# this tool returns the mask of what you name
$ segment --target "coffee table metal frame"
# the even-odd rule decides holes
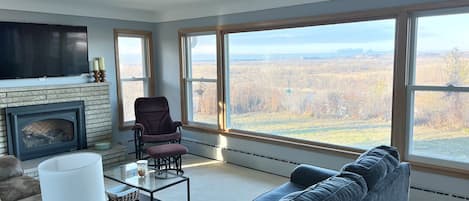
[[[146,188],[141,186],[135,185],[132,184],[104,174],[104,177],[117,182],[120,183],[133,187],[146,192],[150,194],[150,201],[154,201],[154,193],[159,191],[170,187],[183,182],[186,182],[187,194],[187,201],[190,201],[190,179],[187,177],[181,175],[175,174],[169,171],[164,171],[163,169],[162,173],[164,174],[168,174],[172,176],[181,178],[182,180],[177,181],[152,190]],[[151,168],[154,171],[158,171],[157,169]],[[135,176],[133,177],[137,177],[139,176]],[[163,179],[165,178],[160,178]]]

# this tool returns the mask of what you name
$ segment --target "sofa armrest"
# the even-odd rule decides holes
[[[293,172],[291,174],[290,181],[293,183],[306,187],[310,186],[324,180],[328,178],[336,175],[340,173],[338,171],[322,168],[310,165],[302,164],[295,168]]]
[[[11,155],[7,155],[5,156],[0,156],[0,181],[6,180],[12,177],[22,176],[23,174],[23,169],[22,169],[20,161],[15,158],[15,157]]]

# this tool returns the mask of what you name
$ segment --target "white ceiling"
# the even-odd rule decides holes
[[[28,11],[61,14],[96,17],[100,17],[116,19],[131,20],[151,22],[160,22],[177,20],[211,16],[236,13],[282,7],[311,3],[315,3],[329,0],[0,0],[0,9]]]

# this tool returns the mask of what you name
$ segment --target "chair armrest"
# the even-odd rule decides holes
[[[135,124],[132,128],[133,131],[134,129],[134,133],[135,137],[139,139],[144,133],[145,129],[144,125],[139,123],[135,123]]]
[[[177,131],[181,132],[182,122],[178,121],[173,121],[172,126],[173,131]]]
[[[290,180],[294,183],[302,186],[307,187],[317,183],[326,179],[339,173],[338,171],[322,168],[310,165],[302,164],[295,168],[291,174]]]
[[[178,121],[173,121],[173,125],[175,128],[180,127],[182,126],[182,122]]]
[[[132,127],[132,130],[136,131],[134,130],[139,130],[143,132],[144,131],[144,127],[143,124],[138,123],[134,123],[136,124]]]

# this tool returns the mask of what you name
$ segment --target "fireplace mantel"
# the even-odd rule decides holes
[[[112,136],[112,119],[109,92],[109,83],[84,83],[82,84],[59,85],[47,86],[36,86],[5,88],[0,88],[0,156],[7,154],[7,143],[5,116],[5,108],[10,107],[45,104],[52,103],[59,103],[73,101],[84,101],[85,108],[86,136],[88,146],[92,146],[97,142],[105,140],[111,140]]]

